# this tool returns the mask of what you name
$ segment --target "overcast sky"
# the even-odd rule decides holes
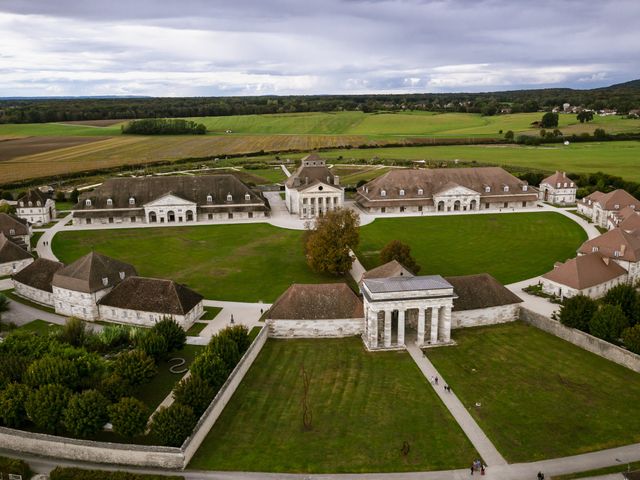
[[[224,0],[0,0],[0,96],[103,95],[142,95],[163,96],[478,91],[551,87],[591,88],[640,78],[640,0],[441,0]]]

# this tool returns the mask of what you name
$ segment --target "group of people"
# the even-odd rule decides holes
[[[477,459],[472,463],[471,468],[471,475],[473,475],[475,471],[480,471],[481,475],[485,475],[485,466],[480,459]]]
[[[434,376],[432,377],[431,378],[431,383],[436,386],[439,385],[439,380],[438,376]],[[447,385],[445,384],[443,387],[446,392],[451,393],[451,388]]]

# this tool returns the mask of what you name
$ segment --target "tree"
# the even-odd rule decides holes
[[[151,330],[141,337],[138,344],[138,348],[154,359],[157,362],[166,356],[168,349],[166,339],[155,331]]]
[[[65,411],[63,422],[66,429],[75,436],[84,437],[88,437],[100,431],[104,425],[108,420],[108,411],[109,402],[101,393],[96,390],[87,390],[83,392],[72,396]]]
[[[20,427],[26,423],[27,419],[27,414],[25,408],[25,404],[31,391],[29,387],[23,384],[17,383],[9,383],[0,393],[0,419],[5,426],[16,428]]]
[[[233,340],[236,344],[238,348],[238,352],[242,355],[247,350],[251,343],[249,336],[249,332],[248,328],[244,325],[233,325],[225,328],[218,332],[217,336],[227,336]]]
[[[109,417],[113,427],[114,432],[126,438],[131,438],[143,434],[146,428],[149,416],[149,408],[141,401],[132,397],[125,397],[120,399],[118,403],[110,405],[108,409]]]
[[[631,351],[637,354],[640,354],[640,324],[637,324],[624,330],[622,335],[622,339],[626,347]]]
[[[350,270],[353,260],[349,251],[356,248],[359,242],[359,217],[355,212],[349,209],[340,208],[326,213],[325,215],[316,219],[314,228],[306,231],[305,238],[305,247],[307,262],[311,269],[316,272],[337,275],[341,275]]]
[[[570,298],[565,299],[559,313],[559,321],[565,326],[578,329],[589,333],[589,323],[597,310],[597,303],[589,297],[582,295],[578,295]]]
[[[228,371],[231,372],[235,367],[241,357],[238,347],[235,341],[227,335],[216,335],[211,338],[207,348],[211,353],[220,357],[224,363]]]
[[[540,126],[543,128],[553,128],[558,127],[559,116],[558,113],[548,112],[543,115],[543,116],[540,122]]]
[[[380,253],[380,258],[383,263],[387,263],[395,259],[415,275],[420,271],[421,267],[417,264],[415,260],[411,255],[411,247],[397,240],[393,240],[384,246]]]
[[[186,332],[174,319],[165,317],[154,325],[150,331],[154,331],[160,335],[166,340],[167,346],[167,351],[170,352],[182,349],[186,342]]]
[[[136,387],[149,382],[157,373],[157,370],[154,359],[141,350],[136,349],[127,352],[121,353],[116,359],[113,366],[114,373],[125,381],[129,385]]]
[[[188,378],[180,381],[174,390],[173,394],[175,401],[187,406],[191,407],[195,415],[200,416],[208,407],[216,393],[212,387],[207,382],[197,375],[192,375]]]
[[[86,324],[80,319],[76,317],[71,317],[67,319],[60,335],[60,340],[76,347],[79,347],[83,345],[87,334],[86,329]]]
[[[74,188],[72,192],[71,191],[70,199],[72,203],[76,204],[78,201],[80,193],[77,188]]]
[[[64,192],[61,190],[56,191],[55,200],[57,202],[62,202],[66,201],[66,197]]]
[[[594,138],[601,139],[603,139],[607,137],[606,131],[604,129],[600,128],[596,128],[593,133]]]
[[[619,305],[632,326],[640,322],[640,296],[634,287],[628,284],[620,284],[607,291],[602,300],[603,303],[611,305]]]
[[[227,379],[230,372],[225,362],[218,354],[213,352],[209,349],[207,349],[195,359],[190,368],[191,374],[199,376],[211,386],[214,390],[217,393]]]
[[[594,112],[590,110],[582,110],[577,114],[576,118],[582,123],[588,122],[593,120],[594,114]]]
[[[42,386],[36,390],[31,392],[25,404],[26,411],[29,418],[37,427],[53,433],[57,433],[62,423],[65,409],[71,397],[72,393],[68,388],[58,384],[49,384]]]
[[[113,373],[103,379],[99,386],[99,389],[104,396],[108,398],[112,402],[116,402],[122,398],[132,395],[135,388],[131,385],[117,373]]]
[[[7,203],[0,205],[0,213],[14,214],[16,212],[16,208],[12,205]]]
[[[514,139],[514,133],[512,130],[508,130],[504,135],[505,140],[509,141],[513,141]]]
[[[152,417],[151,432],[154,437],[160,441],[162,445],[169,446],[179,447],[192,432],[197,422],[197,419],[192,409],[185,405],[176,402],[166,408],[162,408]]]
[[[76,388],[80,380],[79,373],[74,361],[49,354],[31,363],[23,376],[23,382],[35,388],[42,385],[51,384],[59,384],[64,385],[70,388]]]
[[[628,327],[629,323],[627,318],[619,305],[610,305],[606,304],[601,306],[599,310],[594,314],[589,324],[589,329],[591,334],[606,341],[611,342],[617,341],[620,337],[624,329]]]

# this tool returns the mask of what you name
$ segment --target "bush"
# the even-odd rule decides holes
[[[66,407],[72,394],[70,390],[62,385],[54,384],[47,384],[30,393],[25,405],[27,414],[30,419],[36,426],[49,432],[56,433],[61,425]]]
[[[124,380],[129,386],[136,387],[148,383],[157,373],[157,368],[152,357],[151,357],[141,350],[137,349],[119,354],[114,363],[113,368],[113,373]]]
[[[74,362],[70,360],[51,355],[47,355],[33,362],[27,369],[23,377],[25,383],[33,387],[49,384],[59,384],[64,385],[72,389],[76,388],[80,380],[77,368]]]
[[[80,347],[84,344],[87,333],[85,322],[76,317],[71,317],[66,321],[60,336],[60,340],[73,346]]]
[[[99,387],[102,394],[112,402],[116,402],[124,397],[130,396],[133,393],[134,387],[130,384],[119,375],[114,373],[103,379]]]
[[[620,284],[608,290],[602,299],[603,303],[611,305],[619,305],[632,326],[640,322],[640,296],[634,287],[628,284]]]
[[[31,391],[29,387],[23,384],[15,383],[9,383],[0,393],[0,419],[5,426],[16,428],[20,427],[27,422],[27,414],[25,408],[25,404]]]
[[[584,295],[578,295],[565,300],[559,312],[559,319],[562,324],[568,327],[575,328],[589,333],[589,324],[592,318],[598,309],[596,301]]]
[[[394,260],[397,261],[414,274],[417,274],[421,268],[411,255],[411,247],[397,240],[392,240],[384,246],[380,253],[380,258],[383,263],[387,263]]]
[[[153,326],[151,330],[157,333],[163,337],[167,344],[167,351],[170,352],[182,349],[186,342],[186,332],[176,321],[170,318],[164,318]]]
[[[141,338],[138,344],[138,348],[151,357],[157,362],[166,357],[168,351],[167,342],[164,337],[154,331],[149,331],[145,336]]]
[[[220,389],[226,380],[230,372],[226,364],[217,353],[215,353],[208,349],[207,349],[197,357],[192,364],[190,370],[192,375],[198,376],[208,383],[214,390],[216,392]]]
[[[210,404],[216,393],[210,385],[200,377],[196,375],[191,375],[190,377],[179,382],[173,393],[176,402],[178,402],[191,408],[196,416],[200,417]]]
[[[72,396],[65,411],[63,423],[66,429],[75,436],[88,437],[100,431],[108,420],[107,410],[110,402],[99,392],[95,390],[87,390],[79,394]]]
[[[637,354],[640,354],[640,324],[637,324],[632,327],[625,329],[622,334],[622,339],[626,347],[631,351]]]
[[[151,432],[162,445],[169,446],[179,447],[192,432],[197,422],[197,418],[191,408],[176,402],[166,408],[161,408],[153,417],[151,427]]]
[[[32,474],[31,470],[28,464],[23,460],[4,457],[0,457],[0,478],[9,478],[9,475],[21,475],[24,480],[31,478]]]
[[[619,339],[624,329],[628,327],[628,320],[619,305],[609,305],[605,304],[594,314],[589,324],[590,333],[595,336],[609,342],[614,342]]]
[[[235,326],[230,326],[223,329],[216,335],[221,336],[226,336],[233,340],[237,345],[240,356],[247,350],[251,343],[251,340],[249,336],[249,332],[248,328],[244,325],[233,325]]]
[[[226,366],[227,372],[227,376],[235,367],[241,357],[238,347],[235,341],[226,334],[220,335],[220,334],[212,337],[207,347],[207,348],[211,353],[220,357]]]
[[[136,398],[126,397],[121,399],[118,403],[111,405],[108,410],[110,421],[112,423],[114,432],[123,437],[130,438],[140,435],[145,431],[149,415],[149,410],[145,404]]]
[[[173,476],[137,474],[137,473],[118,471],[87,470],[71,467],[56,467],[50,474],[50,480],[185,480],[183,476]]]

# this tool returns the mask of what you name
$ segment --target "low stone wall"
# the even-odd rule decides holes
[[[636,372],[640,372],[640,356],[629,351],[579,330],[567,327],[556,321],[525,308],[521,308],[520,313],[520,319],[529,324],[554,335],[588,351],[596,354],[613,362],[628,368]]]
[[[263,347],[267,340],[269,335],[268,329],[264,326],[229,376],[224,384],[200,419],[194,430],[193,435],[186,439],[181,448],[184,458],[184,463],[182,466],[185,468],[204,440],[219,417]]]
[[[67,459],[95,463],[117,464],[160,468],[179,469],[184,466],[184,455],[180,448],[154,446],[147,446],[88,441],[67,438],[44,434],[32,433],[8,428],[0,427],[0,449],[22,453],[26,453],[62,459]]]
[[[34,302],[52,307],[54,306],[53,294],[50,292],[38,289],[13,280],[14,292],[18,295]]]
[[[452,312],[452,329],[471,327],[504,323],[517,320],[519,317],[520,304],[507,305],[487,308]]]
[[[331,338],[362,335],[364,326],[364,318],[357,319],[310,320],[291,320],[271,319],[267,320],[269,335],[276,338]]]

